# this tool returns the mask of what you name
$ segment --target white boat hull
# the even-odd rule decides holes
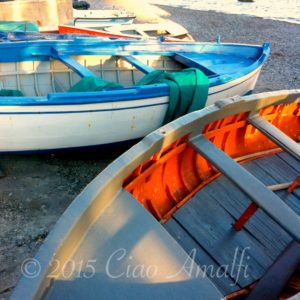
[[[2,106],[0,113],[0,152],[12,152],[45,151],[49,150],[104,145],[141,138],[162,125],[164,120],[168,105],[168,96],[132,101],[134,100],[90,104],[23,106]],[[230,97],[236,95],[244,95],[249,93],[253,90],[260,72],[260,68],[242,77],[227,83],[216,86],[210,88],[207,103],[208,106],[218,100]]]
[[[134,19],[132,18],[126,18],[120,17],[122,18],[115,18],[97,19],[81,18],[83,19],[78,18],[74,19],[73,24],[75,27],[92,28],[102,28],[108,26],[113,26],[117,24],[132,24]]]
[[[110,9],[106,10],[81,10],[73,9],[74,26],[89,28],[95,28],[99,27],[110,26],[118,24],[131,24],[135,17],[135,15],[126,13],[128,12],[121,10]]]

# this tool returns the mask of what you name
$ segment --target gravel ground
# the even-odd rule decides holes
[[[0,300],[8,298],[20,274],[20,267],[23,260],[33,256],[53,225],[74,198],[106,165],[120,154],[125,148],[116,150],[77,155],[17,156],[0,156],[0,166],[6,175],[0,179]],[[170,19],[186,27],[196,40],[203,41],[214,41],[217,35],[221,35],[222,42],[230,42],[260,44],[266,41],[271,42],[271,56],[264,68],[257,84],[256,92],[284,89],[289,89],[300,87],[299,71],[300,57],[299,25],[253,17],[234,15],[228,15],[221,13],[195,11],[164,6],[159,6],[171,14]]]

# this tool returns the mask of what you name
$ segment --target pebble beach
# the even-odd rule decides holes
[[[80,191],[100,172],[113,160],[130,146],[116,149],[106,149],[91,153],[34,155],[27,156],[11,155],[0,156],[0,295],[0,299],[7,299],[16,284],[21,272],[21,263],[27,258],[33,257],[41,244],[57,220]],[[271,54],[261,73],[254,92],[262,92],[286,89],[300,88],[300,25],[291,23],[260,18],[251,16],[228,14],[218,12],[187,9],[160,5],[159,8],[170,14],[169,19],[185,27],[196,41],[207,42],[214,42],[219,35],[222,43],[230,43],[261,44],[269,41],[271,45]],[[94,9],[99,1],[90,1]]]

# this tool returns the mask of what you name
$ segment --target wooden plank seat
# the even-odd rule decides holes
[[[204,72],[207,76],[214,76],[218,75],[216,73],[199,62],[199,58],[191,53],[175,53],[173,56],[174,60],[175,60],[191,68],[197,68]]]
[[[211,142],[202,135],[199,135],[191,140],[191,143],[198,152],[224,174],[238,187],[250,197],[257,206],[261,208],[278,223],[284,228],[298,241],[300,241],[300,234],[299,230],[300,226],[300,218],[272,192],[263,184],[243,168],[230,157],[218,148]]]
[[[87,68],[83,66],[75,60],[72,58],[66,55],[57,55],[57,57],[55,57],[63,63],[80,76],[83,77],[95,77],[96,75]]]
[[[142,72],[146,74],[153,72],[155,69],[145,64],[136,58],[132,56],[128,55],[128,56],[123,55],[125,56],[119,56],[128,62]]]

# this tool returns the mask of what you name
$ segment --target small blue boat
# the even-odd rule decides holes
[[[236,95],[250,94],[254,88],[261,69],[269,54],[269,47],[267,43],[261,46],[233,44],[209,43],[166,43],[154,41],[110,40],[101,40],[97,38],[76,38],[67,36],[62,39],[31,40],[28,34],[28,41],[2,42],[0,48],[0,152],[52,151],[59,149],[90,147],[117,143],[140,138],[159,127],[166,122],[188,112],[199,109],[220,99]]]

